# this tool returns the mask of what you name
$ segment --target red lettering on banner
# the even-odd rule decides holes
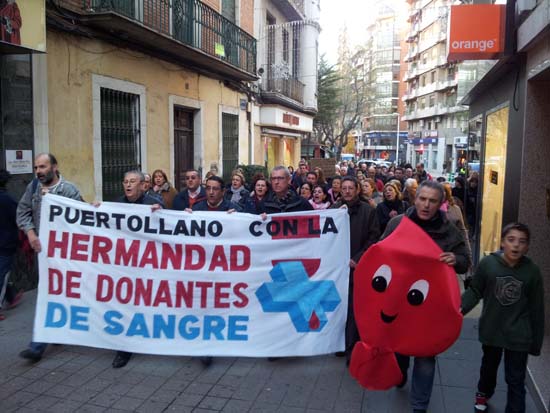
[[[158,259],[156,247],[156,243],[153,241],[147,241],[139,266],[140,268],[144,268],[147,265],[151,265],[152,268],[158,268]]]
[[[96,292],[96,301],[101,302],[107,302],[111,300],[113,295],[114,283],[112,277],[103,274],[99,274],[97,279]],[[104,285],[105,287],[105,294],[104,291]]]
[[[128,277],[121,277],[116,284],[115,294],[118,301],[123,304],[126,304],[130,302],[133,294],[133,285],[132,280]],[[124,288],[125,284],[127,286]],[[125,296],[122,295],[125,294]]]
[[[133,267],[137,266],[138,257],[139,251],[139,240],[133,240],[128,248],[126,248],[125,239],[117,239],[116,248],[115,265],[134,266]]]
[[[185,246],[185,263],[184,270],[198,270],[202,268],[205,264],[205,252],[203,247],[199,245],[189,244]],[[198,253],[197,261],[193,263],[193,253]]]
[[[111,264],[110,259],[108,253],[113,248],[113,244],[110,238],[101,236],[94,236],[92,239],[92,247],[91,262],[98,262],[99,255],[101,257],[102,263],[107,264]]]
[[[53,257],[56,249],[60,249],[60,258],[67,258],[67,251],[69,243],[69,233],[65,232],[62,232],[61,238],[60,242],[56,240],[56,231],[50,231],[49,235],[48,246],[48,257]]]
[[[320,238],[321,234],[320,223],[320,215],[309,215],[307,216],[283,216],[273,217],[270,223],[267,224],[266,230],[272,237],[272,239],[291,239],[314,238]]]
[[[201,308],[206,308],[207,306],[208,289],[212,287],[214,283],[210,282],[196,282],[196,287],[197,287],[201,290],[200,295],[201,296],[200,305]]]
[[[228,268],[227,259],[222,245],[216,245],[213,252],[210,265],[208,269],[208,271],[213,271],[216,267],[220,267],[224,271],[228,271]]]
[[[247,306],[249,302],[248,296],[242,291],[248,288],[248,284],[244,283],[237,283],[233,288],[234,295],[238,297],[240,301],[233,301],[233,305],[237,308],[243,308]]]
[[[247,246],[241,245],[232,245],[230,248],[230,271],[247,271],[250,267],[251,257],[250,250]],[[239,253],[242,253],[242,263],[240,264],[238,263]]]
[[[228,291],[221,291],[226,290],[231,288],[231,282],[220,282],[215,284],[214,293],[214,308],[229,308],[231,304],[227,301],[230,295]]]
[[[182,306],[182,300],[184,301],[187,308],[192,308],[193,304],[193,283],[191,280],[188,284],[187,289],[183,282],[178,281],[176,284],[176,296],[175,298],[176,302],[175,306],[179,308]]]
[[[169,284],[167,280],[161,280],[152,306],[156,307],[160,305],[158,304],[164,303],[168,307],[172,307],[172,300],[170,292],[170,288]]]
[[[63,276],[61,271],[53,268],[48,268],[48,294],[55,295],[62,295],[62,290]]]
[[[86,253],[88,249],[88,243],[91,236],[84,234],[78,234],[76,233],[72,235],[71,244],[71,250],[70,259],[78,261],[88,261],[88,256]]]
[[[172,268],[176,270],[182,269],[181,267],[183,252],[182,245],[178,244],[174,245],[175,250],[172,249],[170,244],[164,243],[162,245],[162,255],[160,269],[168,269],[168,262],[170,262]]]
[[[153,280],[148,278],[146,281],[147,286],[145,286],[143,279],[137,277],[135,287],[135,292],[134,305],[140,305],[142,301],[144,306],[150,306],[152,300]]]
[[[66,292],[66,296],[69,298],[80,298],[80,293],[74,290],[80,289],[80,281],[75,279],[81,279],[81,272],[71,271],[67,271]]]

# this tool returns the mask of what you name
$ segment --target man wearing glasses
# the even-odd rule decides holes
[[[287,168],[283,166],[276,166],[271,172],[271,190],[266,196],[259,206],[259,212],[268,214],[290,212],[313,210],[312,206],[306,199],[301,197],[290,187],[291,177]]]
[[[204,189],[201,185],[201,181],[199,173],[197,170],[192,169],[187,171],[185,176],[187,188],[183,190],[174,198],[173,207],[174,210],[179,210],[192,209],[194,204],[206,199],[206,193]]]
[[[223,211],[232,212],[236,211],[239,212],[242,210],[240,206],[224,198],[224,182],[219,176],[212,176],[206,180],[205,190],[206,194],[206,199],[196,203],[192,206],[192,211]]]

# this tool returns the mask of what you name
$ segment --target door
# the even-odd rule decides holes
[[[185,186],[185,172],[190,169],[194,169],[194,154],[193,111],[179,106],[174,106],[174,151],[175,169],[174,174],[175,180],[174,185],[178,191],[182,190]]]

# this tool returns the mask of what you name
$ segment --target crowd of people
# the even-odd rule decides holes
[[[440,261],[452,267],[457,274],[466,273],[473,265],[468,230],[475,222],[475,213],[478,177],[475,173],[467,179],[459,176],[453,186],[439,179],[433,179],[420,162],[414,169],[409,165],[391,167],[343,162],[336,166],[334,175],[327,178],[322,168],[310,168],[306,161],[301,161],[296,169],[279,166],[273,167],[268,176],[258,174],[248,183],[242,170],[232,171],[230,183],[210,172],[202,181],[199,170],[188,170],[185,174],[185,188],[179,192],[170,183],[165,172],[159,169],[150,174],[135,170],[126,172],[122,180],[121,196],[118,202],[150,205],[153,211],[164,208],[182,211],[220,211],[260,214],[264,220],[270,214],[346,207],[350,220],[350,261],[342,263],[350,268],[348,314],[345,329],[345,351],[336,355],[345,357],[349,364],[354,345],[360,340],[353,312],[354,270],[362,255],[371,245],[390,235],[405,215],[428,234],[441,249]],[[515,224],[504,229],[502,236],[502,250],[481,262],[463,299],[462,312],[467,313],[481,298],[490,310],[490,315],[484,311],[480,323],[480,336],[484,353],[476,403],[477,411],[484,411],[496,385],[496,371],[503,351],[505,355],[506,379],[509,387],[507,403],[519,412],[525,404],[524,384],[527,354],[539,355],[542,344],[544,317],[540,270],[525,256],[529,242],[529,229],[523,225]],[[11,262],[3,257],[12,255],[17,242],[17,227],[24,233],[32,249],[37,253],[42,249],[38,235],[41,199],[47,192],[82,201],[79,189],[60,174],[57,161],[53,154],[39,154],[35,159],[35,179],[30,183],[18,204],[5,195],[5,184],[10,175],[3,170],[0,174],[0,202],[9,206],[10,215],[0,216],[3,236],[0,246],[0,280],[5,287]],[[412,377],[411,404],[414,412],[425,412],[429,404],[435,372],[435,357],[415,357]],[[20,353],[22,358],[35,362],[41,359],[47,347],[46,343],[31,342],[28,348]],[[495,286],[500,275],[514,278],[514,297],[500,297]],[[404,377],[398,387],[404,387],[408,377],[409,355],[396,355]],[[114,368],[124,367],[133,355],[128,352],[118,351],[112,363]],[[9,306],[16,305],[21,295],[8,289],[3,301]],[[495,324],[501,322],[508,326],[510,335],[495,330]],[[201,361],[208,367],[213,357],[202,357]],[[528,323],[530,334],[525,331]]]

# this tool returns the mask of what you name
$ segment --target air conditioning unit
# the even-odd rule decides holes
[[[441,122],[441,117],[439,116],[437,116],[434,118],[434,122],[438,123]]]

